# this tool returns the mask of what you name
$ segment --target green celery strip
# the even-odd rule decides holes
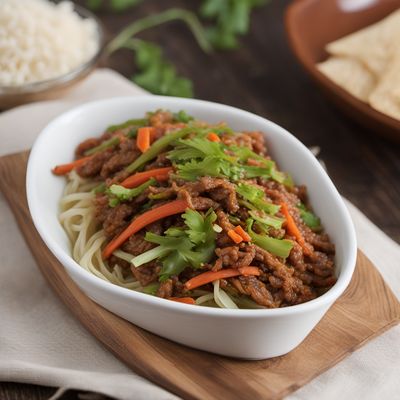
[[[188,127],[165,135],[153,143],[149,149],[141,155],[132,163],[127,167],[125,169],[127,172],[132,173],[141,167],[146,163],[153,159],[173,141],[183,137],[193,131],[194,128]]]
[[[135,257],[131,260],[131,263],[136,267],[138,267],[144,264],[154,260],[160,257],[164,257],[165,256],[173,250],[169,249],[162,246],[158,246],[139,255]]]
[[[111,133],[116,131],[122,129],[132,126],[139,126],[137,127],[145,126],[149,124],[149,120],[147,119],[131,119],[129,120],[128,120],[123,123],[109,126],[106,130],[107,132],[111,132]]]
[[[101,143],[101,144],[86,151],[85,151],[84,155],[87,156],[93,155],[94,154],[112,147],[117,145],[121,142],[120,141],[119,137],[113,137]]]

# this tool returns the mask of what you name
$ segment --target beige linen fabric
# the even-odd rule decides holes
[[[95,391],[121,399],[176,399],[177,397],[133,373],[97,342],[70,314],[43,279],[26,246],[3,196],[0,195],[0,381],[10,381]],[[398,383],[400,367],[400,327],[396,327],[371,342],[335,367],[320,376],[288,398],[297,400],[324,399],[353,399],[400,398]],[[0,114],[0,156],[30,148],[36,136],[49,120],[62,112],[83,102],[106,97],[140,94],[144,92],[113,71],[103,69],[97,71],[62,100],[28,105]],[[395,293],[400,296],[400,247],[386,236],[352,205],[347,203],[356,226],[360,248],[371,258]]]

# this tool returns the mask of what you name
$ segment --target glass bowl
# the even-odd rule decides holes
[[[60,97],[62,94],[84,78],[95,69],[102,55],[104,46],[104,32],[101,23],[93,13],[82,7],[74,4],[74,9],[83,19],[91,19],[94,23],[96,27],[98,46],[96,51],[91,58],[67,73],[50,79],[14,86],[0,86],[0,110],[8,109],[20,105],[36,101],[48,100]]]

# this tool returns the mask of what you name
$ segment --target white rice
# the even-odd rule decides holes
[[[91,20],[81,18],[73,9],[73,4],[68,1],[57,4],[52,3],[46,0],[0,0],[0,86],[13,86],[45,80],[60,76],[71,71],[87,61],[93,56],[98,47],[98,36],[95,23]]]

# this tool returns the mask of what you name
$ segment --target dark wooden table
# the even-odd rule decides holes
[[[350,121],[334,108],[317,89],[298,64],[288,46],[283,23],[283,16],[288,0],[272,0],[270,4],[259,10],[253,15],[251,31],[242,41],[241,49],[234,51],[222,51],[207,55],[199,49],[190,33],[182,23],[172,23],[144,33],[141,37],[161,44],[167,56],[177,67],[180,73],[193,80],[197,98],[228,104],[245,109],[270,119],[286,128],[308,146],[321,146],[321,157],[325,161],[330,175],[340,192],[358,207],[385,232],[400,243],[400,145],[389,142]],[[190,7],[194,9],[199,6],[199,1],[168,0],[147,0],[131,11],[118,15],[104,13],[99,15],[110,35],[117,32],[133,19],[174,6]],[[55,390],[37,386],[8,383],[0,385],[0,400],[34,399],[47,399]],[[134,71],[132,55],[126,51],[113,56],[107,65],[130,77]],[[62,399],[78,399],[78,393],[70,392]]]

